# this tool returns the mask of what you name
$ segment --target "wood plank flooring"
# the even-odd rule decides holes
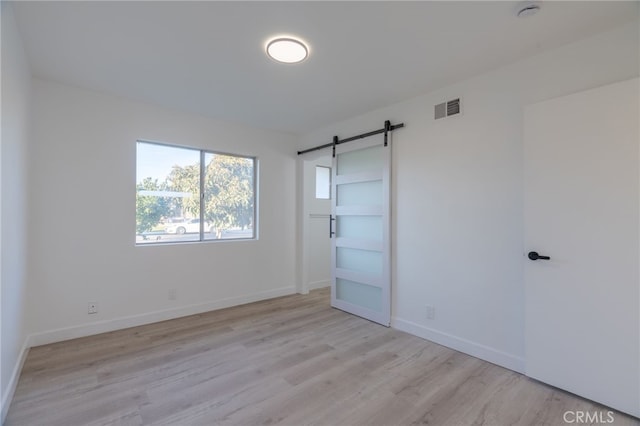
[[[388,329],[365,320],[330,308],[327,288],[304,295],[295,295],[139,327],[33,348],[29,352],[5,425],[23,425],[292,425],[563,425],[565,410],[602,412],[606,421],[607,408],[532,380],[508,370],[393,329]],[[614,411],[614,425],[640,425],[639,420]]]

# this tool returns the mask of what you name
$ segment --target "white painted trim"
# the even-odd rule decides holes
[[[382,276],[367,273],[346,269],[336,267],[335,272],[336,278],[339,278],[360,283],[383,289],[387,283]]]
[[[309,291],[306,285],[306,281],[308,276],[308,264],[307,257],[308,251],[307,247],[308,231],[309,212],[305,202],[305,167],[306,163],[299,154],[296,163],[296,226],[297,230],[296,241],[296,291],[300,294],[308,294]]]
[[[330,218],[330,214],[323,214],[311,213],[308,215],[310,219],[326,219]]]
[[[335,239],[335,246],[338,247],[352,248],[364,250],[377,251],[381,252],[384,251],[384,245],[382,241],[369,240],[354,238],[339,237]]]
[[[297,291],[295,286],[288,286],[243,296],[229,298],[181,307],[125,317],[109,320],[95,322],[83,325],[63,328],[32,334],[30,338],[30,346],[37,346],[82,337],[153,323],[216,310],[293,294]]]
[[[0,424],[4,424],[7,415],[16,390],[19,378],[25,361],[29,350],[31,346],[31,336],[27,336],[22,347],[19,357],[13,369],[9,383],[5,393],[2,398],[0,412],[1,410]]]
[[[335,215],[354,215],[363,216],[361,215],[370,216],[383,216],[383,208],[380,206],[335,206]]]
[[[345,175],[337,175],[336,180],[336,185],[343,185],[347,184],[368,182],[375,181],[379,181],[383,180],[383,175],[382,171],[372,171],[368,172],[363,172]]]
[[[21,372],[29,350],[32,347],[82,337],[153,323],[245,304],[293,294],[297,291],[295,286],[284,287],[243,296],[235,297],[177,308],[153,312],[110,320],[100,321],[78,326],[57,329],[39,333],[30,334],[25,340],[18,361],[15,366],[6,392],[3,396],[0,407],[1,415],[0,425],[4,423],[7,414],[16,389]]]
[[[331,280],[320,280],[322,281],[317,281],[308,283],[307,286],[308,290],[312,290],[321,288],[330,287],[331,285]]]
[[[435,330],[413,322],[394,317],[392,319],[392,327],[397,329],[422,338],[464,353],[517,372],[523,374],[525,371],[525,361],[523,357],[519,357],[469,340],[454,336],[450,334]]]

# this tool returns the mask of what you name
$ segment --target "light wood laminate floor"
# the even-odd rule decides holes
[[[327,288],[304,295],[296,295],[34,348],[30,349],[5,425],[23,425],[237,425],[272,424],[293,425],[562,425],[565,410],[602,412],[605,417],[609,409],[540,383],[503,368],[393,329],[389,329],[331,308]],[[615,425],[639,425],[638,420],[614,411]]]

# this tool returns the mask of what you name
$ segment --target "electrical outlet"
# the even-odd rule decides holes
[[[429,320],[434,320],[435,318],[435,308],[434,306],[426,305],[426,318]]]
[[[97,314],[98,312],[98,306],[97,302],[89,302],[88,305],[88,314]]]
[[[170,300],[176,300],[177,298],[177,293],[176,289],[169,289],[168,294],[169,301]]]

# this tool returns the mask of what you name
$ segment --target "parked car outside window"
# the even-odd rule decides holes
[[[195,218],[193,219],[186,219],[181,222],[172,223],[168,224],[165,228],[165,232],[169,234],[175,234],[196,233],[200,232],[200,218]],[[205,223],[204,230],[210,232],[215,232],[215,228],[211,225],[209,223]]]

